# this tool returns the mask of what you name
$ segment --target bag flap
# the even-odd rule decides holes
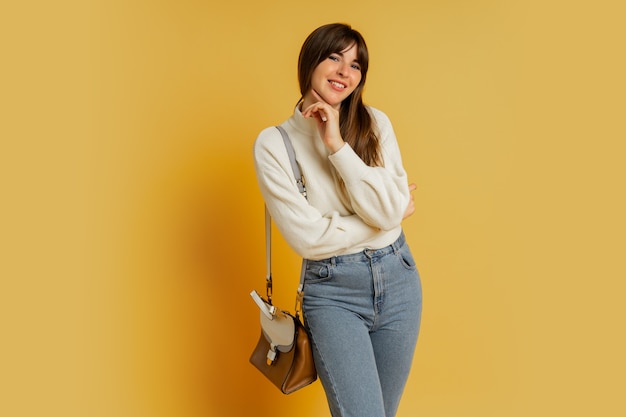
[[[263,333],[268,341],[280,351],[285,352],[289,351],[294,344],[295,326],[294,318],[290,315],[282,311],[278,310],[271,320],[261,312],[260,317],[261,325]]]

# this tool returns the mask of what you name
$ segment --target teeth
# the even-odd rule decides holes
[[[342,84],[334,81],[330,81],[331,84],[339,88],[345,88],[345,85]]]

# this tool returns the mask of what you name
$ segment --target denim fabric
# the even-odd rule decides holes
[[[412,254],[402,233],[397,241],[385,248],[316,261],[308,260],[305,278],[303,310],[306,325],[310,332],[315,362],[333,417],[394,417],[410,370],[420,325],[422,301],[421,283]]]

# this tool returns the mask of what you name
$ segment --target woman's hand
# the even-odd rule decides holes
[[[414,214],[415,210],[414,197],[411,193],[417,188],[415,183],[410,183],[409,186],[410,200],[403,217],[403,220]]]
[[[337,152],[345,143],[341,135],[339,125],[339,111],[326,102],[315,90],[310,90],[317,101],[302,111],[302,115],[306,118],[313,117],[316,121],[320,136],[324,144],[331,154]]]

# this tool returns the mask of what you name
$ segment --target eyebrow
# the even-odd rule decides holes
[[[355,63],[359,63],[360,65],[360,62],[357,57],[351,62]],[[343,58],[344,56],[343,50],[342,52],[334,52],[334,53],[342,56]],[[347,51],[351,49],[353,47],[349,47],[349,48],[344,49],[344,51]]]

